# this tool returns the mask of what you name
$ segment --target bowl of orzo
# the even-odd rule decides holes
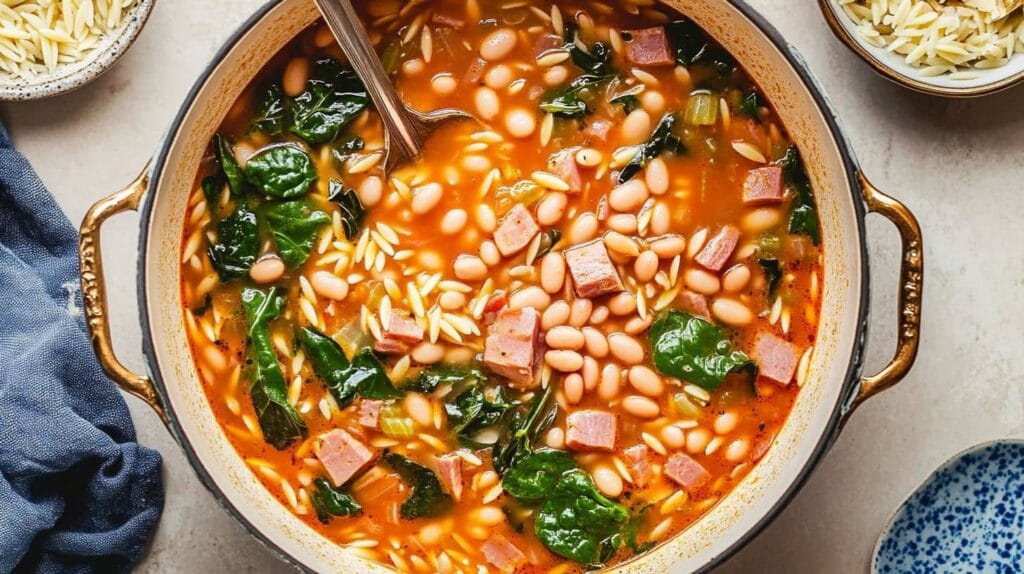
[[[29,100],[53,96],[73,90],[94,80],[110,68],[132,44],[148,18],[155,0],[4,0],[0,5],[0,100]]]
[[[1024,81],[1024,58],[1019,55],[1024,49],[1024,4],[1021,0],[819,0],[819,5],[834,34],[852,51],[863,59],[877,72],[892,81],[920,92],[953,97],[974,97],[996,92]]]
[[[449,0],[357,2],[357,9],[402,101],[421,111],[461,107],[481,120],[447,125],[426,141],[421,159],[384,173],[384,126],[368,93],[309,0],[267,2],[226,44],[195,84],[151,164],[133,184],[94,205],[82,224],[80,259],[84,306],[97,355],[112,378],[160,412],[207,488],[255,537],[304,570],[332,572],[686,572],[709,569],[751,538],[791,499],[859,404],[905,377],[917,354],[923,267],[920,229],[910,211],[864,178],[818,86],[780,35],[741,1]],[[119,362],[111,344],[99,246],[104,219],[133,208],[141,212],[138,293],[148,374],[134,374]],[[862,373],[870,284],[864,220],[872,212],[894,223],[902,241],[897,345],[892,361],[875,375]]]

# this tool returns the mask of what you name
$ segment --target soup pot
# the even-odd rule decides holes
[[[615,569],[620,572],[698,571],[710,568],[735,551],[775,517],[811,473],[857,406],[904,377],[913,364],[918,348],[924,253],[919,225],[906,207],[872,186],[860,170],[825,97],[800,58],[773,27],[739,0],[672,0],[666,3],[694,20],[738,59],[765,93],[802,152],[817,196],[824,249],[824,288],[818,338],[808,376],[789,417],[769,452],[729,495],[683,533]],[[192,361],[183,318],[179,276],[181,239],[188,198],[208,142],[240,93],[277,51],[319,16],[310,0],[273,0],[256,12],[226,43],[191,89],[153,161],[130,186],[98,202],[87,214],[81,228],[81,283],[88,323],[97,357],[111,378],[125,390],[141,398],[159,413],[201,479],[230,514],[284,559],[307,571],[386,572],[388,568],[367,562],[308,527],[270,494],[231,446],[214,417]],[[141,211],[138,269],[138,297],[148,375],[135,374],[118,362],[111,344],[100,250],[100,228],[108,217],[127,210]],[[868,317],[869,268],[864,225],[866,213],[878,213],[898,228],[902,243],[896,349],[892,361],[875,375],[861,376]]]

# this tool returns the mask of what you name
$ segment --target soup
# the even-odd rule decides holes
[[[417,3],[367,2],[361,8],[367,28],[404,101],[416,109],[462,108],[480,119],[448,125],[426,142],[423,158],[384,174],[382,123],[328,30],[318,22],[280,51],[230,110],[212,142],[188,203],[181,267],[184,323],[211,408],[228,438],[268,491],[310,527],[353,553],[407,572],[574,572],[619,564],[682,532],[733,489],[769,449],[798,395],[815,342],[823,261],[813,192],[797,151],[768,103],[731,56],[684,17],[648,3],[439,1]]]

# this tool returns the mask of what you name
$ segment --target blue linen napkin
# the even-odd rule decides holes
[[[0,572],[126,572],[137,562],[157,523],[164,501],[159,452],[138,445],[125,400],[102,371],[93,354],[82,316],[78,285],[77,232],[20,153],[14,150],[5,128],[0,123]]]

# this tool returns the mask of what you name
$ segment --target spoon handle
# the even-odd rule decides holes
[[[422,139],[413,120],[398,96],[389,76],[384,69],[355,10],[349,0],[315,0],[329,27],[357,74],[363,82],[381,117],[386,131],[391,137],[391,144],[398,147],[398,152],[408,158],[420,156],[422,145]]]

